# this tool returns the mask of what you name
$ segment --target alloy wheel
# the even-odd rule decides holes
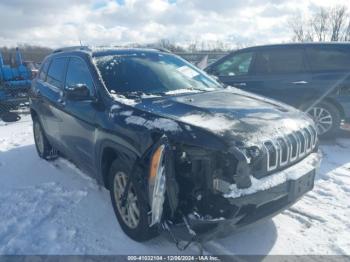
[[[136,228],[140,221],[140,211],[137,198],[134,187],[133,187],[132,183],[130,183],[126,201],[123,206],[122,200],[122,196],[125,190],[127,184],[128,178],[126,174],[122,172],[118,172],[114,178],[113,188],[114,192],[114,196],[116,203],[116,205],[120,215],[125,223],[129,228]]]
[[[321,135],[325,134],[327,132],[332,128],[333,124],[333,118],[331,114],[327,109],[320,107],[314,107],[310,109],[307,112],[313,119],[316,125],[318,134]]]

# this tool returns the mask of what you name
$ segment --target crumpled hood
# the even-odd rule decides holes
[[[313,124],[312,120],[303,113],[285,104],[246,92],[238,90],[221,90],[219,91],[207,92],[186,94],[178,96],[167,96],[158,98],[144,99],[138,104],[135,107],[161,116],[171,118],[179,122],[205,129],[227,140],[233,140],[244,142],[248,144],[256,144],[263,141],[304,127],[308,125]]]

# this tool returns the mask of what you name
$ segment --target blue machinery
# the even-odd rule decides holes
[[[14,65],[6,65],[3,57],[0,51],[0,113],[8,111],[26,103],[28,100],[28,91],[31,85],[32,73],[30,69],[26,66],[22,58],[22,55],[18,48],[16,48],[16,52],[15,61]]]

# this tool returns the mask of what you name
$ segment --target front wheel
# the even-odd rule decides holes
[[[128,181],[132,178],[130,177],[132,168],[128,163],[122,162],[119,158],[112,163],[109,173],[109,188],[112,202],[115,213],[121,227],[125,234],[134,240],[140,242],[148,240],[156,236],[157,232],[156,228],[149,226],[148,212],[149,212],[148,204],[142,196],[140,186],[132,180]],[[123,200],[125,190],[128,190],[125,200]]]
[[[340,127],[341,119],[340,113],[339,111],[334,105],[327,102],[322,102],[311,108],[306,111],[314,121],[316,125],[317,131],[319,136],[323,137],[327,137],[333,135],[338,131]]]

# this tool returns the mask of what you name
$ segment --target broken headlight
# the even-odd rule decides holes
[[[160,222],[163,210],[163,205],[165,197],[166,184],[165,167],[164,155],[165,151],[165,145],[160,145],[155,151],[152,156],[151,161],[148,187],[149,185],[149,196],[151,207],[152,214],[150,226],[154,225]]]

